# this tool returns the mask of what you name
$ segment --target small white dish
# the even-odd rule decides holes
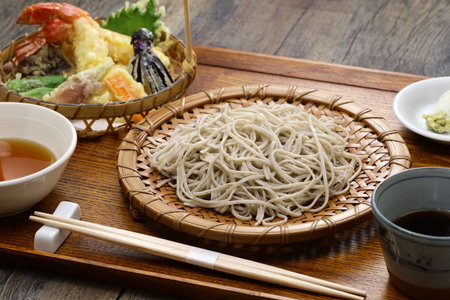
[[[437,133],[427,128],[423,115],[435,113],[437,109],[437,104],[440,97],[445,91],[450,90],[450,77],[437,77],[423,80],[410,84],[397,93],[394,99],[393,105],[393,109],[396,116],[402,124],[412,131],[418,134],[435,141],[446,144],[450,144],[450,133]]]

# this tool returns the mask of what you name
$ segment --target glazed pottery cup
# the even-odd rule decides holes
[[[403,228],[393,223],[395,219],[408,212],[425,209],[450,211],[450,168],[439,168],[428,167],[410,169],[396,174],[383,181],[375,190],[371,198],[373,212],[377,221],[378,233],[387,269],[391,280],[396,287],[404,293],[414,298],[421,299],[450,299],[450,236],[438,236],[421,234]]]

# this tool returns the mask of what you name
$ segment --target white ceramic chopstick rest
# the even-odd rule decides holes
[[[34,240],[34,249],[40,251],[51,253],[55,253],[70,233],[70,231],[44,225],[35,233]],[[81,210],[78,204],[73,202],[63,201],[58,205],[53,214],[54,215],[68,218],[77,219],[81,219]]]

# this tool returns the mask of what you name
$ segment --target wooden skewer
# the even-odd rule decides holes
[[[35,212],[35,216],[30,216],[30,220],[38,222],[46,225],[63,229],[87,235],[92,237],[126,246],[135,249],[167,258],[190,263],[232,274],[312,292],[347,299],[363,299],[366,293],[362,291],[301,274],[244,259],[223,254],[163,239],[133,232],[88,222],[68,218],[64,218],[40,212]],[[213,258],[213,263],[207,259],[204,261],[202,254]]]
[[[190,62],[192,58],[192,48],[191,39],[190,24],[189,9],[189,5],[188,0],[184,0],[184,6],[185,26],[185,31],[186,45],[186,51],[187,61]]]

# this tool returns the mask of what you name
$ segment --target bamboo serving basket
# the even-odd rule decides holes
[[[120,183],[128,200],[133,218],[140,219],[147,216],[173,229],[199,237],[227,243],[246,244],[283,244],[323,237],[348,228],[368,219],[371,215],[370,197],[376,186],[386,178],[411,167],[411,158],[406,145],[399,133],[391,128],[382,117],[376,115],[370,110],[342,97],[315,90],[292,86],[271,85],[229,87],[207,91],[186,97],[167,104],[149,114],[126,135],[119,147],[117,166]],[[230,214],[221,214],[212,209],[186,207],[177,197],[175,189],[167,184],[157,187],[160,182],[166,178],[150,165],[146,152],[150,145],[149,136],[159,141],[169,139],[171,134],[179,124],[193,123],[199,115],[217,113],[223,103],[228,103],[231,108],[245,107],[259,103],[270,105],[289,103],[299,106],[316,117],[329,116],[349,131],[350,136],[347,150],[352,153],[365,154],[362,171],[351,183],[349,191],[345,194],[333,197],[324,209],[316,213],[306,212],[300,217],[292,218],[285,224],[278,226],[253,226],[254,221],[244,222],[236,219]]]
[[[169,37],[172,42],[171,46],[165,53],[170,59],[174,81],[172,85],[157,93],[140,98],[127,101],[121,101],[105,103],[79,104],[63,103],[59,104],[30,97],[23,96],[7,87],[5,83],[14,76],[14,65],[12,65],[13,70],[9,74],[5,70],[5,64],[14,60],[14,54],[16,45],[20,43],[26,36],[13,41],[10,45],[3,49],[0,56],[0,101],[11,102],[19,102],[36,104],[50,108],[64,115],[70,120],[76,120],[82,125],[77,128],[78,137],[93,137],[132,128],[132,119],[133,115],[138,114],[144,116],[151,110],[163,104],[182,97],[195,77],[197,63],[195,54],[191,48],[188,49],[190,53],[186,55],[186,48],[181,40],[176,39],[173,35]]]

